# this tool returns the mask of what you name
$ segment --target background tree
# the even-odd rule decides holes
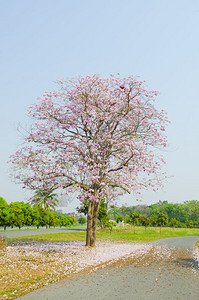
[[[10,206],[13,211],[14,217],[14,224],[12,224],[20,229],[25,225],[25,219],[23,207],[24,206],[24,202],[23,202],[15,201],[17,202],[12,202],[11,201]]]
[[[168,216],[166,214],[160,213],[159,213],[157,217],[157,225],[161,226],[160,227],[160,232],[161,234],[161,230],[162,226],[166,225],[168,222]]]
[[[8,204],[4,198],[2,197],[0,197],[0,209],[4,208],[8,206]]]
[[[60,227],[65,227],[70,226],[76,224],[77,221],[76,218],[72,217],[74,216],[62,215],[58,215],[59,223]]]
[[[122,206],[120,209],[120,213],[124,218],[124,219],[130,214],[135,212],[135,207],[133,206],[128,206],[130,207],[123,205]]]
[[[117,216],[121,215],[120,210],[120,208],[114,205],[110,205],[110,209],[108,210],[108,214],[112,219],[116,219],[117,217]]]
[[[193,228],[194,226],[194,221],[192,220],[188,220],[186,223],[187,227],[189,228]]]
[[[166,139],[164,135],[165,125],[169,122],[164,111],[158,112],[154,105],[154,100],[158,93],[147,89],[144,82],[132,76],[125,78],[111,75],[110,78],[101,78],[97,75],[93,75],[65,81],[59,81],[59,91],[45,93],[43,98],[39,98],[37,104],[29,108],[29,115],[36,120],[26,139],[27,144],[14,154],[11,159],[14,165],[16,173],[15,177],[18,182],[23,183],[24,187],[34,190],[46,189],[44,190],[67,189],[68,193],[78,191],[80,201],[88,201],[87,231],[86,246],[95,246],[97,220],[100,203],[102,199],[113,200],[120,194],[150,187],[154,190],[161,185],[160,169],[164,160],[153,152],[153,148],[157,149],[166,146]]]
[[[4,198],[0,197],[0,226],[2,226],[5,231],[7,227],[10,226],[14,226],[14,221],[15,217],[13,209],[8,204]]]
[[[29,203],[24,203],[21,208],[23,213],[24,219],[24,225],[29,226],[33,225],[33,217],[34,217],[33,213],[33,209]]]
[[[151,220],[148,218],[144,216],[142,216],[139,220],[139,221],[145,228],[145,232],[146,230],[146,228],[151,225]]]
[[[59,219],[58,215],[54,212],[49,212],[49,227],[55,227],[59,225]]]
[[[52,191],[54,190],[50,190],[42,188],[35,191],[35,194],[31,200],[31,204],[33,205],[37,205],[38,207],[42,207],[46,210],[48,210],[53,209],[55,212],[55,207],[56,207],[58,203],[57,194]]]
[[[126,222],[134,226],[134,235],[135,233],[135,224],[136,226],[141,218],[141,215],[138,213],[137,212],[129,214],[126,220]]]
[[[39,230],[40,225],[41,227],[42,218],[40,214],[40,211],[38,206],[34,205],[33,207],[32,214],[33,218],[32,225],[37,227]]]
[[[136,212],[143,216],[148,217],[150,216],[150,208],[146,205],[140,205],[139,203],[139,205],[132,207],[134,208],[134,212]]]
[[[75,225],[77,221],[75,217],[71,216],[66,216],[68,220],[70,226],[71,225]]]
[[[185,201],[184,204],[186,207],[188,211],[188,219],[193,221],[195,224],[199,225],[199,201],[195,200],[190,200],[192,201]]]
[[[99,224],[102,227],[100,228],[109,227],[110,229],[109,223],[108,225],[110,218],[108,214],[107,208],[107,204],[103,198],[100,203],[99,208],[98,216]]]
[[[3,226],[4,228],[4,230],[6,230],[5,217],[5,212],[7,211],[8,205],[6,201],[3,197],[0,197],[0,226]]]
[[[59,222],[59,226],[62,227],[66,226],[65,223],[65,216],[60,214],[58,216]]]
[[[170,223],[169,221],[169,226],[173,228],[174,230],[175,226],[176,228],[179,222],[175,219],[177,218],[171,218]]]
[[[48,228],[50,223],[50,211],[43,209],[45,208],[39,207],[38,206],[40,217],[40,221],[39,226]]]

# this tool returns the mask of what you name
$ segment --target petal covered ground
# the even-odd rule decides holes
[[[123,258],[126,259],[134,256],[138,257],[143,255],[150,250],[151,246],[149,245],[137,244],[122,244],[107,242],[98,242],[96,248],[86,248],[84,242],[73,242],[41,243],[35,242],[25,243],[21,242],[20,245],[8,246],[6,252],[0,254],[0,273],[1,299],[8,299],[15,298],[18,296],[63,278],[68,277],[72,274],[84,271],[91,272],[111,264]]]

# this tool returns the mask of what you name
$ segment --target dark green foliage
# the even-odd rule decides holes
[[[119,223],[124,221],[124,217],[120,215],[121,216],[117,216],[116,218],[116,222]]]
[[[194,221],[192,220],[188,220],[186,223],[187,227],[189,228],[193,228],[194,226]]]
[[[31,226],[33,223],[33,210],[30,204],[28,203],[24,204],[26,203],[23,203],[22,208],[23,215],[24,217],[24,221],[26,225],[27,226]]]
[[[0,197],[0,209],[5,207],[8,206],[7,202],[6,201],[3,197]]]
[[[162,213],[162,214],[167,215],[168,221],[168,225],[172,227],[187,227],[192,226],[196,228],[199,227],[199,201],[195,200],[187,201],[183,203],[179,203],[173,204],[166,201],[160,201],[157,203],[148,206],[144,205],[139,205],[130,207],[124,206],[120,207],[111,207],[108,213],[110,216],[116,220],[117,216],[121,215],[124,216],[124,219],[129,220],[129,216],[134,213],[139,213],[142,217],[146,217],[150,219],[152,226],[158,226],[157,221],[158,215]],[[194,222],[190,224],[191,219]]]
[[[86,218],[82,217],[81,216],[78,220],[78,223],[82,225],[86,224]]]
[[[109,223],[110,218],[107,211],[107,202],[106,204],[105,200],[102,200],[99,207],[98,217],[99,223],[101,227],[101,228],[109,226],[108,225],[108,221]]]
[[[135,225],[139,225],[138,224],[141,218],[141,215],[139,213],[135,212],[133,213],[131,213],[127,216],[126,221],[128,223],[132,225],[134,225],[134,234],[135,232]]]
[[[116,207],[117,206],[112,205],[108,211],[108,215],[111,216],[109,217],[116,220],[117,217],[121,215],[120,208]]]
[[[168,216],[167,215],[163,213],[159,213],[157,217],[157,225],[160,226],[160,233],[161,231],[161,227],[167,225],[168,221]]]
[[[70,224],[68,225],[75,225],[77,221],[75,217],[71,216],[65,216],[67,217]]]
[[[40,213],[40,210],[38,206],[33,206],[32,211],[32,226],[36,226],[38,229],[41,225],[42,221],[42,217]]]
[[[14,215],[14,220],[13,225],[19,228],[20,230],[25,224],[26,226],[26,221],[23,208],[25,204],[23,203],[25,202],[12,202],[11,201],[10,206],[13,211]]]
[[[126,221],[128,223],[135,226],[136,225],[138,224],[141,217],[141,215],[139,213],[135,212],[136,213],[131,213],[127,216]]]
[[[19,202],[12,202],[9,204],[0,196],[0,227],[3,227],[5,231],[7,227],[12,227],[16,226],[20,229],[25,226],[36,226],[37,228],[46,226],[47,228],[53,226],[51,227],[62,226],[70,226],[75,224],[76,220],[73,216],[63,215],[59,215],[55,212],[48,210],[50,209],[45,209],[41,206],[35,205],[32,207],[29,203]]]
[[[171,218],[171,219],[169,223],[169,227],[174,227],[172,228],[178,227],[180,222],[175,219],[177,218]]]
[[[105,199],[102,199],[100,203],[98,215],[98,223],[101,228],[108,227],[110,227],[110,225],[109,223],[110,217],[108,213],[107,202],[106,204]],[[76,208],[79,214],[80,213],[84,213],[86,216],[88,212],[88,202],[86,201],[84,201],[84,203],[83,207],[79,208],[79,207]]]
[[[58,215],[54,212],[49,212],[49,227],[55,227],[59,225],[59,219]]]
[[[144,216],[140,217],[139,221],[145,228],[145,229],[149,226],[151,225],[151,220],[148,218]]]
[[[70,226],[76,224],[77,220],[72,216],[66,215],[58,215],[59,222],[59,226],[61,227],[65,227]]]
[[[181,227],[198,228],[199,226],[199,201],[193,200],[178,204],[172,204],[165,201],[160,201],[157,203],[149,206],[143,205],[139,205],[130,207],[124,206],[121,207],[111,206],[109,210],[106,203],[103,199],[100,204],[98,218],[99,224],[102,228],[110,226],[110,219],[114,220],[117,222],[125,221],[130,224],[134,225],[141,225],[147,227],[146,222],[146,218],[150,220],[152,226],[169,226],[174,228],[176,227],[183,228]],[[46,210],[40,205],[37,204],[32,207],[29,203],[19,202],[11,202],[9,205],[4,198],[0,197],[0,227],[4,228],[17,226],[19,228],[26,226],[46,227],[53,226],[70,226],[76,223],[76,219],[74,217],[64,214],[59,211],[59,213],[52,212],[49,206]],[[160,224],[160,218],[161,214],[165,215],[168,222]],[[86,214],[87,214],[87,202],[84,207],[80,210]],[[51,196],[53,197],[56,195],[51,192]]]

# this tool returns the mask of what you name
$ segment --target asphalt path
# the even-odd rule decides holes
[[[199,236],[188,236],[186,237],[180,237],[166,238],[159,240],[156,241],[152,243],[155,247],[155,245],[164,246],[171,248],[182,249],[190,249],[190,250],[194,247],[196,243],[199,239]]]
[[[157,241],[153,243],[154,247],[154,251],[156,251],[156,246],[160,248],[174,249],[170,258],[166,258],[161,260],[156,259],[151,260],[151,254],[140,262],[135,262],[122,266],[107,267],[89,275],[80,276],[76,275],[74,279],[64,279],[59,282],[35,291],[22,297],[17,298],[23,300],[52,300],[57,299],[88,300],[92,299],[99,300],[165,300],[169,299],[176,300],[199,300],[199,268],[198,261],[193,258],[193,251],[196,241],[199,240],[199,236],[187,237],[171,238]]]
[[[59,229],[45,229],[29,230],[9,231],[0,232],[0,235],[9,238],[18,237],[27,236],[36,235],[45,234],[56,233],[60,233],[70,231],[81,231],[86,229],[84,228],[61,228]]]

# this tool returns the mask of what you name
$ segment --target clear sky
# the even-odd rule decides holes
[[[24,128],[28,122],[27,113],[27,107],[36,102],[37,96],[41,96],[46,90],[52,90],[57,79],[73,77],[77,75],[98,74],[105,76],[119,72],[123,77],[131,74],[139,75],[146,80],[150,89],[154,89],[160,92],[156,104],[158,108],[167,110],[171,124],[167,131],[169,146],[164,154],[168,164],[164,169],[171,178],[164,188],[155,193],[150,191],[143,192],[142,203],[150,204],[160,200],[167,200],[174,203],[192,199],[199,200],[199,91],[199,0],[122,0],[86,0],[82,1],[78,0],[0,0],[0,142],[0,196],[4,197],[8,203],[12,201],[28,201],[29,193],[23,190],[21,186],[12,182],[10,178],[11,169],[7,163],[10,154],[14,153],[22,142],[22,138],[17,128],[20,123]],[[117,204],[126,203],[131,206],[136,204],[133,196],[125,196]],[[77,201],[67,206],[70,211],[77,206]]]

